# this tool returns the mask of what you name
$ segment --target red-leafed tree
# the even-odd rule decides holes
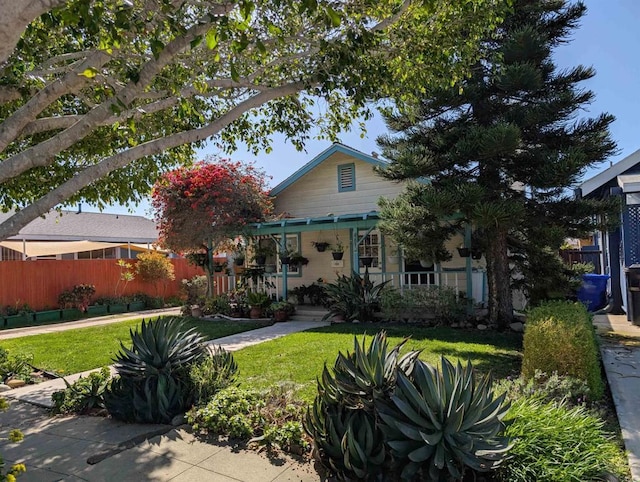
[[[212,270],[211,254],[221,243],[240,234],[249,223],[261,221],[271,210],[272,206],[267,191],[265,173],[253,166],[222,159],[213,161],[209,160],[200,162],[189,168],[180,168],[167,173],[158,180],[153,189],[152,200],[156,221],[159,226],[161,244],[169,249],[180,252],[207,252],[208,263],[203,263],[209,278],[209,294],[212,293]]]

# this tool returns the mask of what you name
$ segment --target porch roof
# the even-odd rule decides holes
[[[379,218],[379,211],[371,211],[367,213],[356,213],[315,217],[299,218],[289,218],[252,224],[250,227],[251,234],[274,234],[307,231],[316,231],[340,228],[367,228],[377,225]]]

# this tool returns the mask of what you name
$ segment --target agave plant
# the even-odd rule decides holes
[[[337,476],[338,480],[368,480],[382,473],[388,463],[388,454],[386,450],[382,433],[377,429],[375,416],[363,410],[352,410],[340,405],[327,406],[321,403],[314,403],[313,407],[307,412],[304,424],[306,429],[313,427],[315,451],[322,463]]]
[[[470,361],[464,368],[459,362],[455,367],[446,358],[441,357],[441,371],[422,361],[416,362],[411,377],[398,373],[396,390],[388,401],[378,400],[376,406],[381,422],[381,428],[391,452],[399,465],[404,467],[401,474],[402,479],[412,480],[420,471],[426,480],[462,479],[466,466],[480,472],[498,468],[510,446],[508,438],[499,435],[505,426],[501,421],[509,407],[504,394],[494,397],[490,376],[486,376],[477,381]]]
[[[166,319],[159,319],[147,322],[143,320],[139,330],[130,330],[132,345],[129,349],[122,342],[120,351],[115,358],[115,367],[119,377],[112,385],[112,389],[105,397],[105,404],[113,417],[143,422],[168,423],[176,415],[184,411],[191,397],[191,386],[188,375],[190,366],[203,358],[206,353],[204,343],[205,339],[193,329],[187,329],[180,320],[172,318]]]
[[[227,351],[220,346],[213,346],[208,349],[208,356],[199,362],[192,365],[189,374],[191,383],[193,385],[194,397],[196,403],[206,402],[220,390],[229,386],[236,382],[238,374],[238,366],[234,358],[232,353]]]
[[[389,350],[386,334],[382,331],[374,336],[368,348],[364,337],[361,344],[354,336],[354,352],[345,354],[339,353],[332,372],[325,366],[321,377],[318,381],[318,395],[305,417],[304,426],[308,434],[313,438],[317,456],[323,464],[342,479],[365,479],[379,474],[389,465],[390,459],[384,445],[384,437],[377,424],[374,399],[387,398],[395,386],[398,371],[409,376],[420,352],[412,351],[401,357],[399,352],[407,340]]]
[[[351,276],[340,275],[334,282],[326,285],[325,290],[328,299],[329,311],[323,319],[327,319],[338,315],[343,316],[345,320],[350,321],[356,320],[363,321],[369,321],[373,320],[373,313],[379,309],[380,298],[383,290],[391,280],[375,284],[370,280],[368,270],[362,278],[357,272],[352,272]]]

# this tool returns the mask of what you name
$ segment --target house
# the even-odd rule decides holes
[[[43,217],[36,219],[20,230],[19,234],[0,242],[0,261],[44,259],[72,260],[81,259],[107,259],[134,258],[140,253],[149,250],[159,237],[154,221],[140,216],[85,212],[79,211],[52,211]],[[9,217],[13,213],[0,213],[0,223]]]
[[[435,265],[405,258],[401,248],[390,238],[381,233],[378,227],[379,220],[378,201],[380,197],[393,198],[403,191],[404,184],[384,179],[375,172],[375,166],[384,166],[388,162],[375,155],[369,155],[336,142],[272,189],[276,220],[255,224],[250,233],[267,252],[266,269],[279,297],[295,286],[308,285],[320,279],[329,282],[341,274],[348,275],[353,271],[364,273],[366,269],[374,281],[391,280],[392,285],[399,289],[431,285],[445,285],[454,287],[458,292],[470,293],[477,302],[486,301],[486,286],[483,261],[460,257],[456,249],[464,240],[462,234],[448,243],[454,258],[450,262]],[[282,264],[279,253],[285,250],[301,254],[309,262],[305,265]],[[340,245],[345,249],[341,259],[334,259],[332,252]],[[330,244],[327,249],[321,250],[323,242]]]
[[[607,232],[595,232],[593,239],[593,246],[588,249],[599,255],[600,273],[610,275],[611,312],[615,314],[629,313],[627,295],[625,270],[632,265],[640,263],[640,149],[633,153],[579,185],[575,192],[576,196],[595,199],[601,199],[616,197],[621,200],[622,208],[619,226]]]

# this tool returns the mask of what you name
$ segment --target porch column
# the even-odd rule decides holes
[[[288,264],[282,264],[282,297],[284,301],[287,301],[288,283]],[[279,247],[280,253],[284,252],[287,248],[286,243],[286,232],[287,231],[283,230],[280,238]],[[277,265],[276,267],[276,274],[277,272]]]

